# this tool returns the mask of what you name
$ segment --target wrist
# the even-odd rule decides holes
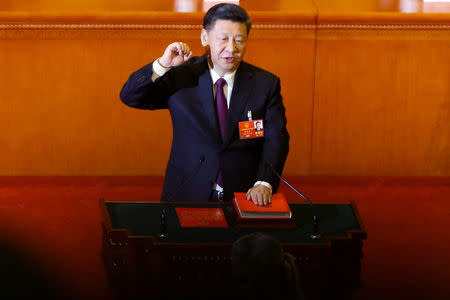
[[[157,59],[158,62],[160,66],[167,70],[170,69],[169,62],[166,61],[161,57]]]
[[[256,186],[261,185],[267,187],[270,191],[272,194],[272,185],[270,183],[263,181],[256,181],[254,185],[255,188]]]

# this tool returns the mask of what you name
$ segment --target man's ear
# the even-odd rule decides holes
[[[207,47],[205,46],[209,45],[208,38],[208,34],[206,30],[207,29],[202,29],[201,34],[201,42],[203,47]]]

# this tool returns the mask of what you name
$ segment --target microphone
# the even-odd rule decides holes
[[[161,214],[160,229],[159,238],[163,239],[167,238],[168,235],[167,230],[167,224],[166,211],[166,207],[163,207]]]
[[[184,181],[177,189],[173,194],[169,194],[169,196],[167,197],[163,196],[161,202],[169,202],[175,198],[175,196],[179,194],[183,189],[192,179],[197,173],[205,160],[205,156],[203,154],[200,158],[198,166],[197,166],[187,180]],[[161,211],[160,228],[159,238],[163,239],[167,238],[168,234],[167,229],[167,213],[166,209],[168,205],[165,205]]]
[[[201,166],[205,160],[205,156],[201,154],[200,159],[198,165],[194,170],[190,176],[178,187],[174,193],[170,194],[166,197],[167,196],[163,196],[163,198],[161,201],[169,202],[175,198],[184,188],[192,179],[197,173],[200,169]]]
[[[311,201],[304,195],[295,188],[290,184],[283,178],[278,173],[275,169],[270,163],[266,162],[266,163],[271,169],[276,176],[286,184],[299,195],[310,205],[311,209],[313,209],[313,205]],[[313,218],[313,225],[312,232],[310,236],[311,239],[319,239],[321,236],[319,232],[319,218],[314,214],[312,220]]]

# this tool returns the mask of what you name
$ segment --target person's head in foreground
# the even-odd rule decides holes
[[[288,253],[284,252],[280,242],[271,236],[257,232],[242,237],[235,242],[232,249],[232,257],[233,277],[236,289],[236,294],[241,299],[303,299],[303,295],[300,289],[297,266],[294,257]]]

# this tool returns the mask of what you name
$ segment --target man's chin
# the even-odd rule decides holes
[[[233,62],[235,63],[226,64],[222,66],[224,68],[222,69],[226,71],[226,73],[231,73],[235,71],[239,66],[239,63]]]

